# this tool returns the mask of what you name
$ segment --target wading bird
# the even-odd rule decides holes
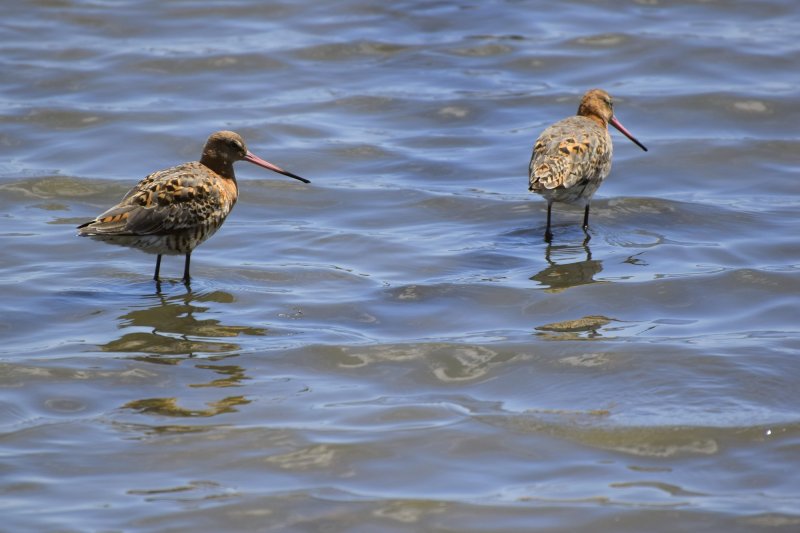
[[[190,279],[190,258],[193,250],[216,232],[221,226],[237,201],[238,188],[232,163],[243,160],[306,183],[308,180],[287,171],[252,154],[247,148],[241,136],[231,131],[218,131],[208,138],[199,161],[186,163],[150,174],[129,191],[120,202],[92,220],[78,226],[78,234],[109,243],[134,248],[157,255],[154,278],[158,282],[162,255],[185,255],[183,281],[188,284]]]
[[[584,231],[588,231],[588,222],[591,199],[610,171],[612,156],[612,141],[607,127],[609,123],[645,151],[646,147],[633,136],[614,116],[612,97],[602,89],[592,89],[583,96],[576,115],[557,122],[545,129],[535,142],[529,166],[529,190],[542,195],[547,200],[547,222],[544,239],[549,243],[552,239],[551,224],[551,212],[553,201],[581,205],[585,208],[583,226]]]

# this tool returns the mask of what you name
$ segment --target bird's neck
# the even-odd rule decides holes
[[[607,129],[608,125],[607,121],[603,119],[604,118],[595,114],[585,114],[584,117],[589,119],[593,121],[598,124],[601,128],[606,129]]]
[[[235,181],[235,176],[232,162],[224,158],[219,157],[215,152],[207,152],[209,151],[203,153],[203,154],[199,162],[224,178],[230,179]]]

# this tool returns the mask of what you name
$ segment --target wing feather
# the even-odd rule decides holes
[[[596,174],[607,173],[610,160],[610,143],[604,143],[608,133],[588,118],[576,116],[561,121],[545,129],[535,143],[529,166],[529,188],[532,192],[560,188],[569,188],[587,179],[594,179]]]
[[[129,191],[120,202],[91,221],[79,226],[79,234],[84,235],[156,235],[190,229],[206,223],[216,212],[227,214],[235,200],[228,197],[225,191],[213,185],[213,176],[208,168],[198,163],[188,163],[150,174]]]

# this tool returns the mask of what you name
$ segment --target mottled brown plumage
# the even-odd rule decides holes
[[[584,95],[579,106],[577,115],[562,120],[546,128],[535,142],[529,166],[529,190],[542,195],[547,201],[547,225],[544,240],[551,242],[551,209],[554,201],[585,206],[583,229],[588,230],[589,206],[591,199],[610,171],[613,148],[607,125],[611,124],[645,151],[646,147],[633,137],[614,116],[612,96],[600,89],[592,89]]]
[[[238,190],[233,167],[234,162],[243,160],[307,183],[306,179],[286,171],[250,153],[240,135],[230,131],[220,131],[211,135],[206,142],[200,161],[186,163],[150,174],[129,191],[119,203],[92,220],[79,226],[79,234],[110,243],[134,248],[157,255],[154,279],[158,281],[162,255],[185,255],[184,281],[188,283],[191,252],[219,229],[237,201]]]

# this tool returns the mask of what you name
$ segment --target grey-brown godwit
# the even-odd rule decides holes
[[[199,161],[186,163],[150,174],[129,191],[120,202],[92,220],[78,226],[79,234],[109,243],[134,248],[157,255],[154,279],[158,282],[162,255],[185,255],[183,282],[188,283],[190,279],[190,258],[193,250],[216,232],[223,223],[237,201],[238,190],[233,167],[234,162],[243,160],[309,184],[309,181],[256,156],[248,150],[241,136],[231,131],[218,131],[208,138]]]
[[[612,97],[602,89],[592,89],[585,93],[581,101],[576,115],[557,122],[545,129],[535,142],[529,166],[529,190],[542,195],[547,201],[547,224],[545,232],[545,241],[552,242],[551,211],[553,201],[583,205],[585,209],[583,225],[584,231],[588,230],[590,200],[609,173],[612,159],[612,141],[607,128],[609,123],[645,151],[646,147],[633,136],[614,116]]]

